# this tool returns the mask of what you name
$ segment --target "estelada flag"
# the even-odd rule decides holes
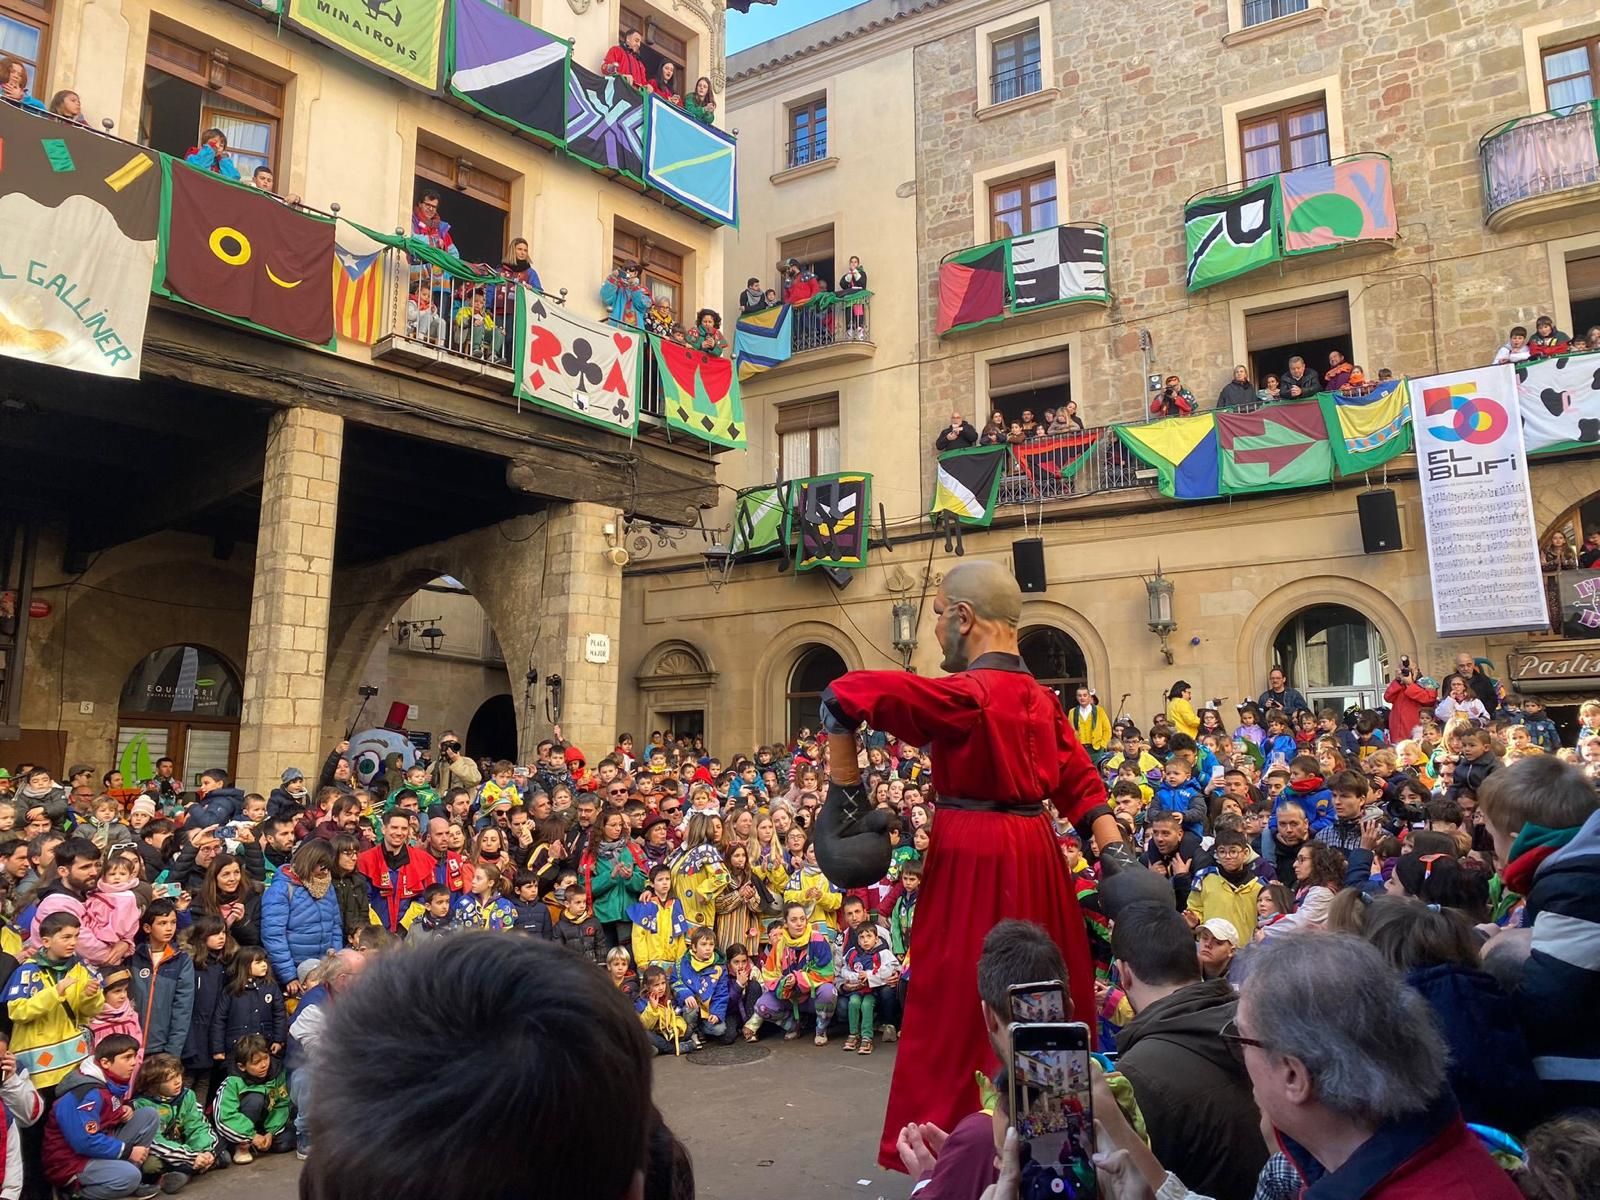
[[[338,336],[366,344],[372,343],[376,336],[378,301],[382,250],[361,254],[336,245],[333,275],[333,300]]]
[[[168,183],[162,226],[156,292],[285,337],[321,345],[330,344],[334,335],[333,294],[329,282],[334,260],[334,221],[297,210],[269,194],[169,159],[165,161]]]

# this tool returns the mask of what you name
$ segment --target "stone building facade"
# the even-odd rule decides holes
[[[1257,380],[1298,352],[1320,367],[1333,347],[1367,369],[1413,376],[1487,363],[1510,327],[1549,312],[1563,329],[1600,323],[1600,174],[1580,151],[1513,197],[1485,194],[1488,156],[1532,152],[1495,132],[1600,88],[1592,64],[1600,16],[1577,0],[1423,0],[1410,4],[1259,0],[1091,6],[1071,0],[873,0],[730,59],[730,122],[776,147],[766,179],[745,178],[745,221],[727,256],[730,287],[795,252],[838,276],[857,254],[871,276],[870,333],[865,339],[821,339],[746,385],[751,454],[723,462],[722,482],[735,487],[839,469],[871,471],[893,550],[879,546],[845,589],[765,564],[739,565],[712,585],[700,565],[659,554],[625,573],[624,726],[648,729],[701,710],[709,740],[726,751],[792,734],[828,672],[858,667],[938,669],[924,593],[957,559],[923,522],[934,476],[933,441],[955,410],[979,424],[991,410],[1073,402],[1088,427],[1139,419],[1149,406],[1148,376],[1178,374],[1207,408],[1239,363]],[[1528,636],[1441,639],[1434,624],[1414,461],[1402,457],[1380,478],[1305,492],[1187,504],[1089,477],[1070,497],[1003,506],[992,530],[967,534],[964,552],[1010,561],[1014,539],[1041,536],[1048,590],[1025,601],[1024,627],[1036,670],[1068,687],[1081,679],[1146,722],[1177,679],[1230,705],[1261,690],[1269,664],[1287,654],[1321,702],[1371,702],[1403,653],[1441,675],[1461,649],[1487,656],[1515,685]],[[1187,290],[1183,207],[1190,197],[1259,175],[1271,152],[1289,166],[1365,153],[1389,158],[1399,237],[1292,259],[1199,292]],[[1049,309],[941,337],[936,331],[939,261],[990,240],[1020,228],[1087,222],[1106,226],[1111,301]],[[1581,454],[1531,470],[1540,534],[1596,526],[1594,460]],[[1404,549],[1383,555],[1364,552],[1355,496],[1368,483],[1395,489]],[[1148,628],[1145,580],[1159,571],[1175,586],[1171,663]],[[892,645],[896,602],[923,613],[914,650]],[[1578,696],[1527,681],[1559,705]],[[1600,692],[1593,674],[1560,685]],[[714,525],[728,525],[727,492]]]

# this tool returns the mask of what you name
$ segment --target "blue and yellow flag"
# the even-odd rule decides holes
[[[1413,442],[1407,389],[1402,381],[1388,381],[1366,395],[1352,397],[1326,392],[1317,397],[1327,427],[1334,463],[1340,475],[1349,476],[1382,464],[1412,449]]]
[[[792,308],[786,304],[741,316],[735,327],[735,354],[739,364],[739,377],[743,380],[782,364],[790,359],[792,352]]]
[[[1159,472],[1159,491],[1164,496],[1181,499],[1215,498],[1219,493],[1219,458],[1216,415],[1210,412],[1192,416],[1171,418],[1144,424],[1114,427],[1117,436],[1136,457]]]

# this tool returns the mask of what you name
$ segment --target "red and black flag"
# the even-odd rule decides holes
[[[329,285],[335,254],[335,226],[332,220],[303,212],[258,189],[234,183],[168,159],[157,292],[215,313],[271,332],[318,345],[330,344],[334,335],[332,291]]]
[[[1003,241],[958,252],[940,264],[937,331],[940,335],[999,319],[1004,315],[1007,301],[1007,244]]]

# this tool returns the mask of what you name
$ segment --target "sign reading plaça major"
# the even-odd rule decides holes
[[[445,0],[290,0],[287,20],[302,32],[364,61],[372,67],[430,92],[439,88],[441,39],[446,11]]]
[[[1549,614],[1540,566],[1522,424],[1514,368],[1505,364],[1408,380],[1437,631],[1442,637],[1549,628]]]

